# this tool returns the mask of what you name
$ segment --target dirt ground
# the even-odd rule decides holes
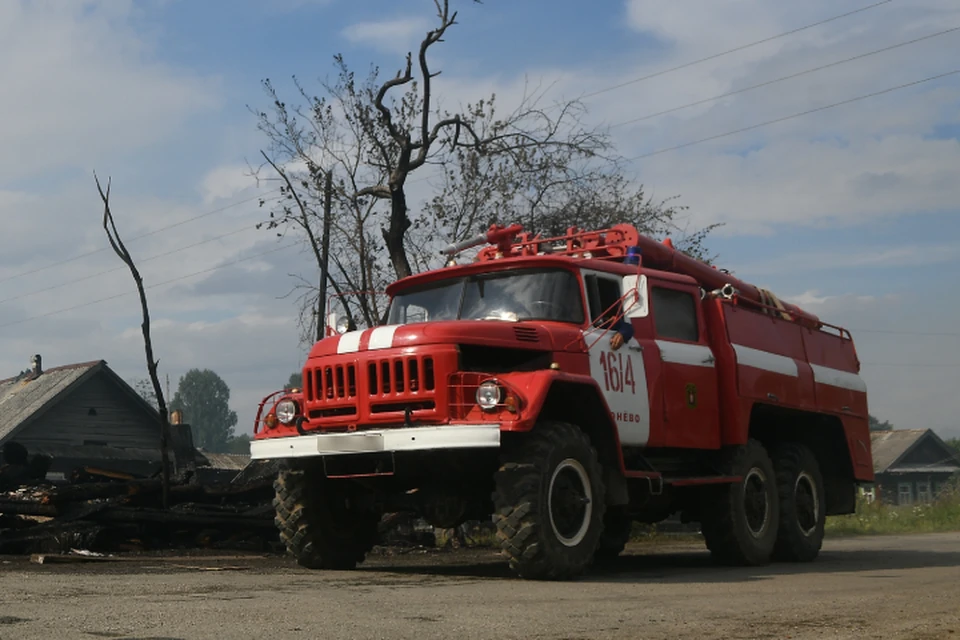
[[[0,557],[0,640],[25,640],[35,638],[239,639],[308,638],[530,638],[727,638],[744,639],[869,638],[925,640],[960,637],[960,534],[832,539],[816,563],[751,569],[714,567],[701,544],[633,545],[617,569],[594,573],[574,583],[525,582],[514,578],[492,551],[433,552],[374,557],[355,572],[312,572],[299,569],[288,559],[253,555],[178,555],[122,557],[93,565],[36,565],[21,557]]]

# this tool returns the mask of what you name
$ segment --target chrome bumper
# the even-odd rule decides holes
[[[500,429],[498,423],[477,425],[453,425],[434,427],[404,427],[348,433],[337,433],[284,437],[251,441],[251,459],[272,459],[382,452],[423,451],[451,449],[495,448],[500,446]]]

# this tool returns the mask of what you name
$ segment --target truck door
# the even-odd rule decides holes
[[[643,446],[648,441],[650,429],[650,410],[646,374],[642,355],[633,339],[627,340],[618,348],[612,348],[611,339],[616,331],[611,321],[623,315],[621,299],[624,295],[624,279],[614,274],[584,271],[584,280],[590,310],[591,326],[584,331],[584,339],[589,349],[590,371],[603,393],[617,427],[621,444],[625,446]],[[630,323],[629,318],[624,318],[623,322]]]
[[[718,448],[720,443],[716,370],[714,355],[707,342],[697,287],[680,283],[651,281],[650,294],[650,312],[653,316],[656,341],[660,354],[662,377],[662,409],[664,413],[664,445],[668,447],[701,448]]]

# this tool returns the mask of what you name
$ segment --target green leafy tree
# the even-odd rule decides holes
[[[960,454],[960,438],[952,438],[944,441],[945,443],[959,454]]]
[[[182,412],[184,422],[190,424],[192,429],[195,445],[212,452],[226,452],[229,443],[234,436],[233,428],[237,423],[237,413],[229,408],[230,390],[226,383],[214,372],[208,369],[191,369],[180,379],[178,388],[171,403],[171,410],[178,410]]]
[[[291,374],[287,383],[284,388],[285,390],[294,389],[292,388],[301,389],[302,387],[302,372],[296,372]]]
[[[879,422],[879,419],[872,415],[869,415],[869,427],[870,431],[889,431],[894,429],[894,426],[888,421]]]
[[[241,435],[231,437],[226,444],[224,452],[226,453],[250,455],[250,447],[251,437],[247,434],[241,434]]]

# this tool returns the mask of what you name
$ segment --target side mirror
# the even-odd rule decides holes
[[[624,315],[628,318],[640,318],[649,316],[649,304],[647,280],[645,275],[631,275],[623,277],[622,291],[624,298]]]

